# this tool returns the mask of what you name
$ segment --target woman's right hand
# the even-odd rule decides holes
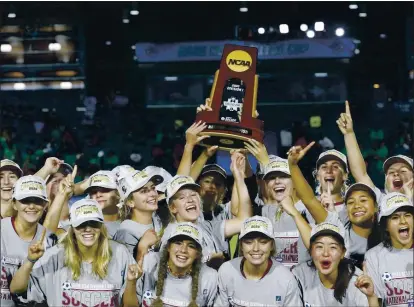
[[[77,172],[77,165],[75,165],[71,174],[69,174],[62,180],[61,181],[59,185],[59,192],[63,194],[64,194],[65,197],[68,198],[72,197],[74,193],[74,179],[76,178]]]
[[[349,105],[349,103],[347,100],[345,103],[345,113],[341,113],[339,118],[336,122],[338,126],[343,135],[349,134],[354,132],[353,127],[353,123]]]
[[[240,154],[233,154],[231,157],[231,163],[230,168],[233,174],[236,178],[244,178],[245,176],[245,168],[246,158],[244,155]]]
[[[196,112],[197,113],[201,112],[202,111],[212,111],[212,110],[211,106],[210,108],[211,102],[210,98],[206,98],[205,100],[205,104],[203,105],[199,105],[199,107],[197,107]]]
[[[210,136],[206,136],[208,135],[200,136],[199,133],[201,132],[207,127],[206,123],[204,123],[200,121],[201,122],[194,123],[187,129],[186,134],[186,144],[193,146],[197,145],[200,142]]]
[[[301,146],[295,146],[291,147],[287,153],[288,157],[288,160],[289,164],[293,165],[297,165],[298,163],[304,156],[315,143],[314,141],[313,141],[304,148],[303,147],[303,150]]]
[[[46,228],[44,228],[41,236],[40,240],[33,244],[29,246],[28,254],[27,258],[31,261],[33,262],[36,261],[42,257],[45,251],[43,246],[43,242],[46,234]]]

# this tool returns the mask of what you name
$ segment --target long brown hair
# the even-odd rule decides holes
[[[162,251],[159,263],[159,267],[157,279],[156,292],[156,298],[151,305],[151,307],[164,307],[161,297],[163,293],[165,280],[167,276],[167,272],[168,268],[167,264],[169,259],[169,247],[171,243],[169,241],[166,246]],[[191,286],[191,300],[188,307],[198,307],[196,301],[198,292],[199,284],[199,277],[201,266],[201,247],[199,250],[199,257],[193,262],[191,274],[192,281]]]
[[[78,280],[82,274],[81,270],[82,266],[82,260],[77,240],[74,233],[73,227],[71,226],[68,231],[65,237],[63,237],[60,243],[63,245],[65,252],[65,258],[64,263],[66,267],[68,267],[72,274],[72,278],[75,280]],[[92,263],[92,273],[101,279],[104,279],[107,275],[108,271],[108,267],[112,257],[112,251],[109,242],[108,233],[105,225],[102,225],[100,235],[97,242],[98,246],[95,259]]]

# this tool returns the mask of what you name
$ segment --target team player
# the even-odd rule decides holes
[[[15,216],[2,219],[1,224],[1,301],[1,306],[16,306],[11,296],[10,291],[9,284],[19,267],[27,262],[28,248],[32,242],[37,242],[41,237],[45,230],[46,238],[43,243],[43,248],[46,249],[52,246],[56,241],[56,237],[50,232],[45,229],[39,222],[47,205],[48,201],[45,182],[42,178],[30,175],[19,178],[15,184],[14,190],[12,196],[12,204],[16,212]]]
[[[272,258],[276,250],[273,238],[273,227],[271,221],[265,217],[255,216],[245,220],[243,224],[239,238],[240,240],[239,249],[242,256],[234,259],[225,263],[220,267],[218,275],[218,285],[219,291],[215,306],[303,306],[302,299],[302,295],[295,278],[289,270]]]
[[[168,239],[171,232],[174,228],[176,222],[190,222],[198,224],[203,233],[203,239],[202,243],[204,256],[203,261],[208,262],[209,266],[218,268],[226,258],[226,254],[228,254],[228,245],[225,239],[230,238],[234,235],[239,233],[242,222],[247,218],[251,216],[251,204],[247,189],[244,180],[244,169],[245,157],[241,155],[237,157],[232,156],[231,170],[234,176],[236,193],[238,193],[238,211],[236,217],[232,219],[219,221],[208,221],[200,219],[201,211],[201,202],[199,192],[199,187],[190,176],[175,176],[167,186],[166,194],[169,207],[172,217],[171,224],[165,229],[164,236],[160,239],[163,245]]]
[[[158,208],[158,195],[156,186],[162,182],[163,178],[155,173],[148,173],[144,170],[142,171],[137,171],[122,178],[118,181],[118,188],[121,192],[123,196],[120,209],[122,222],[113,239],[126,245],[128,249],[134,257],[138,257],[137,252],[135,248],[142,237],[147,231],[152,230],[152,240],[143,242],[140,242],[142,247],[140,254],[140,258],[145,254],[150,247],[156,243],[157,239],[157,235],[161,235],[162,225],[160,218],[155,213]]]
[[[217,272],[202,263],[202,231],[196,224],[185,222],[183,223],[177,223],[166,244],[159,253],[150,253],[145,256],[143,266],[143,274],[138,283],[137,288],[138,298],[143,307],[182,306],[188,306],[192,307],[201,306],[214,306],[214,302],[217,292]]]
[[[414,305],[413,274],[414,262],[413,237],[414,223],[413,219],[414,213],[414,209],[412,201],[405,195],[397,192],[393,192],[386,195],[382,198],[380,214],[380,227],[382,234],[382,242],[378,245],[367,252],[365,257],[368,274],[373,278],[375,286],[375,292],[382,301],[384,306],[410,307]]]
[[[293,274],[299,279],[300,284],[303,289],[305,306],[360,306],[379,307],[378,298],[374,291],[374,285],[372,280],[365,271],[363,273],[352,264],[345,256],[346,251],[344,229],[341,224],[337,225],[329,223],[320,223],[311,230],[307,229],[309,240],[309,252],[312,258],[310,261],[302,263],[292,269]]]
[[[22,176],[23,176],[23,172],[19,165],[13,161],[6,159],[0,161],[0,198],[1,214],[0,218],[10,217],[15,215],[15,211],[13,207],[12,202],[13,187],[17,180]]]
[[[91,199],[84,199],[74,203],[70,209],[70,217],[71,225],[66,235],[59,244],[44,252],[39,244],[35,244],[30,247],[27,260],[16,274],[11,284],[11,290],[14,294],[27,292],[27,300],[37,303],[45,302],[50,306],[97,306],[101,307],[108,306],[138,306],[136,294],[136,280],[142,271],[128,251],[125,246],[109,239],[102,212],[98,203]]]
[[[308,183],[307,183],[300,170],[298,163],[314,143],[312,143],[303,150],[300,146],[292,147],[289,151],[288,161],[294,184],[301,199],[312,215],[317,223],[328,222],[336,224],[341,223],[346,227],[345,238],[349,245],[348,254],[357,266],[361,269],[364,255],[367,249],[373,247],[379,243],[379,234],[377,218],[378,207],[376,201],[376,194],[369,186],[361,184],[355,184],[348,190],[345,196],[346,202],[346,208],[340,212],[336,212],[332,205],[329,212],[321,205],[321,200],[317,199]]]
[[[345,113],[342,113],[337,121],[338,127],[343,134],[351,171],[353,176],[357,182],[364,183],[375,189],[377,194],[381,194],[381,192],[374,184],[368,174],[367,171],[365,162],[360,150],[353,127],[353,122],[348,101],[346,101],[345,109]],[[413,159],[403,155],[397,155],[389,158],[384,162],[383,169],[385,176],[385,182],[384,184],[386,193],[393,192],[405,193],[411,200],[413,195]]]

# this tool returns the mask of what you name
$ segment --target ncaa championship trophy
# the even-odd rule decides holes
[[[225,45],[222,56],[220,67],[215,73],[215,77],[210,96],[210,105],[213,111],[202,111],[197,114],[196,121],[202,121],[206,123],[207,127],[201,134],[211,136],[203,140],[200,145],[207,146],[218,145],[219,149],[226,150],[239,149],[244,148],[244,142],[253,139],[263,143],[264,132],[263,131],[264,122],[255,118],[257,98],[258,78],[256,74],[257,56],[258,52],[257,48],[244,46],[232,45]]]

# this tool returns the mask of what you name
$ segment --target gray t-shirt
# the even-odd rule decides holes
[[[244,277],[241,272],[241,265],[242,257],[238,257],[223,264],[220,268],[218,274],[218,282],[219,292],[214,306],[290,306],[294,307],[303,306],[302,299],[302,295],[297,282],[290,270],[274,260],[270,269],[266,275],[261,280],[249,280]]]
[[[413,272],[414,268],[413,264],[414,260],[414,248],[401,250],[393,248],[389,249],[384,247],[383,243],[381,243],[368,251],[365,255],[367,273],[373,280],[375,288],[375,292],[378,297],[383,299],[385,306],[402,307],[409,307],[414,306],[414,277]]]
[[[31,241],[25,241],[20,238],[14,229],[12,222],[12,218],[8,217],[1,220],[1,259],[2,257],[1,266],[1,306],[16,306],[11,297],[9,286],[14,275],[26,259],[28,254],[28,250],[30,245],[37,242],[41,237],[44,227],[38,223],[37,231],[34,237]],[[57,239],[55,235],[49,231],[47,231],[44,241],[44,246],[45,250],[51,247],[56,243]]]
[[[212,221],[198,220],[197,225],[201,228],[203,237],[202,243],[203,251],[203,262],[207,262],[211,254],[223,252],[227,254],[229,247],[225,237],[225,220],[219,221]],[[170,223],[165,229],[164,233],[161,239],[161,247],[165,246],[171,234],[175,228],[177,224],[175,223]]]
[[[109,240],[112,251],[112,257],[109,263],[107,276],[103,279],[92,275],[92,264],[82,262],[82,273],[79,280],[73,280],[72,275],[68,267],[64,265],[65,255],[65,251],[61,245],[57,245],[45,252],[45,253],[34,266],[30,277],[27,294],[28,301],[33,301],[38,303],[45,302],[50,306],[80,306],[87,307],[120,306],[122,297],[126,286],[127,279],[128,265],[136,263],[124,245]]]
[[[292,273],[297,277],[303,290],[305,307],[326,306],[332,307],[341,306],[349,306],[356,307],[369,306],[367,297],[357,288],[355,286],[355,282],[358,276],[363,273],[357,268],[355,274],[351,279],[348,285],[345,296],[343,299],[342,303],[337,301],[334,296],[334,289],[329,289],[324,286],[320,280],[317,270],[309,266],[307,262],[300,264],[292,269]]]
[[[104,223],[107,229],[109,237],[109,239],[113,239],[114,236],[118,229],[120,228],[121,222],[122,221],[119,220],[115,221],[105,221]]]
[[[328,212],[328,215],[325,221],[326,222],[332,223],[337,225],[342,224],[345,229],[345,244],[347,248],[347,252],[346,253],[347,257],[351,259],[358,267],[362,267],[362,263],[365,254],[367,250],[368,243],[368,239],[360,236],[352,229],[346,210],[338,213],[336,212]]]
[[[167,265],[165,264],[160,264],[160,257],[159,253],[151,252],[144,257],[143,270],[143,274],[137,283],[137,293],[139,301],[143,306],[150,306],[156,297],[156,288],[158,277],[158,273],[159,265]],[[177,278],[168,273],[167,273],[161,298],[165,306],[178,306],[187,307],[191,300],[191,292],[192,278],[189,276],[182,278]],[[202,264],[199,275],[199,285],[197,299],[196,301],[199,306],[213,306],[217,291],[217,271]]]
[[[161,221],[157,215],[153,215],[153,220],[152,224],[144,225],[131,220],[124,220],[120,225],[118,229],[113,237],[113,240],[126,245],[132,256],[134,249],[146,231],[150,229],[154,229],[157,234],[161,233],[162,225]]]
[[[262,216],[269,218],[272,222],[274,230],[276,249],[276,260],[286,266],[289,267],[310,259],[309,254],[302,240],[296,224],[293,218],[284,211],[277,219],[278,206],[274,205],[263,205],[262,210]],[[313,226],[315,223],[311,215],[301,201],[294,204],[297,209]]]

